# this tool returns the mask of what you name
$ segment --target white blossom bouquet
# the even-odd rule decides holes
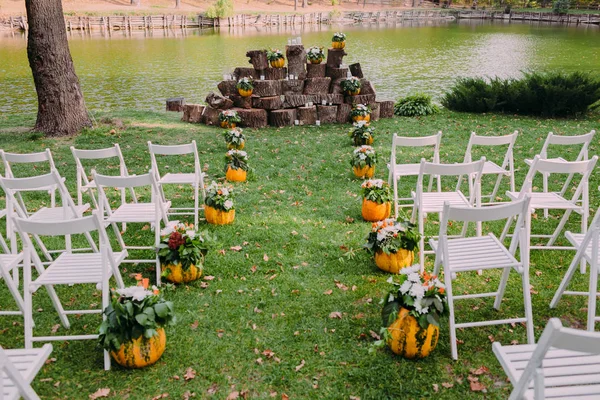
[[[307,57],[309,60],[322,61],[325,57],[325,55],[322,47],[312,46],[314,47],[310,47],[307,51]]]
[[[367,145],[363,145],[354,150],[350,163],[352,167],[363,168],[367,166],[372,167],[376,165],[377,160],[377,156],[375,151],[373,147]]]
[[[226,212],[234,209],[233,194],[233,189],[217,183],[213,181],[207,188],[206,191],[205,204],[216,209],[221,210]]]

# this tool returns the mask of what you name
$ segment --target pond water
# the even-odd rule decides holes
[[[201,102],[210,90],[217,91],[216,84],[236,66],[249,66],[245,53],[248,49],[284,48],[288,38],[301,35],[304,46],[318,45],[328,47],[333,32],[342,29],[348,34],[345,63],[360,62],[365,76],[373,82],[381,99],[392,99],[417,91],[427,92],[437,97],[459,76],[488,76],[517,77],[524,70],[584,70],[600,74],[600,28],[595,27],[475,21],[437,22],[389,25],[304,27],[293,30],[270,28],[251,28],[226,30],[146,31],[130,33],[115,31],[108,35],[94,34],[90,36],[80,32],[69,34],[71,51],[88,107],[91,111],[125,108],[163,110],[165,97],[184,96],[188,103]],[[26,54],[26,39],[24,35],[3,33],[0,37],[0,113],[36,112],[36,97]]]

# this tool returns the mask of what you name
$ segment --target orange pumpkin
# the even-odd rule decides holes
[[[253,89],[247,90],[243,90],[245,89],[238,88],[238,92],[240,96],[244,97],[248,97],[252,95],[253,91]]]
[[[110,353],[114,360],[120,365],[127,368],[142,368],[155,363],[162,355],[166,347],[166,335],[163,328],[157,328],[157,334],[148,339],[142,335],[140,337],[124,343],[122,343],[118,351],[111,351]]]
[[[361,168],[359,167],[354,166],[353,168],[353,172],[356,177],[361,178],[372,178],[374,174],[375,170],[375,166],[366,166]]]
[[[234,122],[229,122],[225,120],[223,121],[221,121],[220,124],[221,127],[227,129],[231,129],[236,127],[236,123]]]
[[[403,249],[399,249],[397,253],[392,253],[388,254],[382,251],[377,251],[375,255],[375,262],[378,268],[384,271],[396,274],[400,272],[400,270],[406,267],[412,266],[414,262],[414,251]]]
[[[353,96],[359,95],[360,91],[360,88],[359,88],[354,91],[347,91],[348,95]]]
[[[369,122],[371,119],[370,114],[368,114],[365,116],[360,115],[354,116],[352,117],[354,122],[363,121]]]
[[[375,222],[383,220],[389,217],[391,213],[391,204],[392,203],[388,202],[381,204],[365,199],[363,199],[362,206],[362,216],[364,220],[371,222]]]
[[[175,283],[185,283],[190,282],[196,280],[200,278],[203,272],[202,267],[198,267],[192,264],[187,270],[183,270],[181,262],[177,265],[171,264],[161,264],[161,271],[168,270],[168,274],[165,278],[170,282]]]
[[[218,209],[206,205],[204,210],[206,219],[208,223],[216,225],[222,225],[229,224],[233,222],[235,217],[235,210],[225,211]]]
[[[283,58],[278,58],[280,59],[270,61],[270,63],[271,67],[276,68],[283,68],[285,64],[285,59]]]
[[[235,149],[239,150],[243,150],[245,146],[245,141],[238,145],[236,145],[232,143],[228,143],[227,145],[227,149],[230,150]]]
[[[240,168],[236,169],[234,169],[229,165],[227,170],[226,173],[226,180],[230,182],[242,182],[246,181],[247,176],[247,172],[244,170]]]
[[[317,59],[309,59],[310,63],[313,64],[320,64],[323,60],[323,58],[319,58]]]
[[[345,41],[339,42],[333,41],[332,44],[332,48],[335,49],[344,49],[345,47]]]
[[[439,327],[430,323],[426,329],[420,327],[416,318],[409,314],[409,309],[401,308],[395,321],[387,328],[391,336],[388,340],[387,344],[393,352],[406,358],[410,359],[427,357],[433,351],[437,345],[439,337]]]

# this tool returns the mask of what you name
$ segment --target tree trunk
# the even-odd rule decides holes
[[[290,126],[294,125],[296,118],[296,113],[297,113],[296,109],[284,109],[282,110],[274,110],[269,113],[269,125],[277,127]]]
[[[66,31],[61,0],[48,0],[44,1],[26,0],[27,19],[29,24],[27,53],[33,76],[38,99],[38,113],[34,130],[43,132],[50,136],[60,136],[76,134],[84,127],[92,125],[86,110],[84,100],[68,46]]]
[[[176,5],[175,6],[178,10],[180,7],[180,1],[182,0],[175,0]]]
[[[303,0],[302,5],[303,8],[306,8],[307,6],[307,0]]]

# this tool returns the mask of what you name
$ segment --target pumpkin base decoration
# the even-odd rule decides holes
[[[361,178],[372,178],[374,174],[375,170],[375,166],[370,166],[358,167],[354,166],[353,168],[353,172],[356,177]]]
[[[361,210],[361,214],[364,220],[370,222],[374,222],[381,221],[386,219],[390,217],[391,211],[391,202],[385,202],[380,204],[374,201],[363,199]]]
[[[311,64],[321,64],[323,60],[323,58],[318,58],[320,59],[311,59],[309,60]]]
[[[404,268],[412,266],[414,262],[414,251],[410,250],[403,249],[399,249],[396,253],[390,253],[388,254],[382,251],[377,251],[375,254],[375,262],[378,268],[386,272],[397,274]]]
[[[246,181],[247,177],[247,172],[249,168],[248,164],[248,160],[247,153],[243,151],[239,150],[232,149],[227,152],[225,156],[226,163],[225,168],[226,180],[230,182],[242,182]]]
[[[235,216],[235,212],[233,200],[233,190],[229,187],[222,185],[220,185],[213,181],[206,189],[205,203],[204,212],[206,220],[209,224],[218,225],[222,225],[231,224],[234,220]]]
[[[225,129],[231,129],[236,128],[236,123],[234,122],[229,122],[224,120],[220,122],[220,126]]]
[[[280,59],[270,61],[270,63],[271,67],[276,68],[283,68],[285,64],[285,59],[283,58],[278,58]]]
[[[235,210],[225,211],[214,208],[209,206],[205,206],[205,218],[209,224],[219,225],[223,225],[230,224],[234,221],[235,215]]]
[[[388,218],[391,212],[391,202],[393,198],[389,185],[381,179],[369,179],[362,183],[361,188],[361,194],[363,199],[362,203],[361,214],[366,221],[373,222],[384,220]],[[364,146],[354,151],[356,152],[368,146]]]
[[[247,172],[241,168],[235,169],[230,166],[228,166],[226,173],[226,180],[230,182],[242,182],[246,181],[247,176]]]
[[[244,150],[246,138],[241,128],[234,128],[236,127],[224,132],[223,135],[227,144],[227,150]]]
[[[360,94],[360,88],[352,91],[347,91],[347,94],[350,96],[356,96]]]
[[[250,97],[252,95],[253,91],[253,89],[247,90],[242,89],[238,89],[238,92],[241,97]]]
[[[156,330],[157,334],[147,339],[144,335],[126,342],[122,343],[118,351],[111,351],[110,354],[114,361],[123,367],[133,369],[142,368],[154,364],[160,359],[166,348],[166,335],[163,327]]]
[[[364,121],[366,122],[370,122],[371,119],[370,114],[366,114],[368,115],[357,115],[352,117],[353,121],[356,122]]]
[[[243,150],[245,147],[245,142],[240,143],[242,144],[237,145],[232,143],[228,143],[227,145],[227,149],[230,150]]]
[[[165,264],[161,263],[161,268],[162,274],[169,282],[178,284],[191,282],[199,279],[202,275],[203,270],[201,266],[199,268],[195,265],[189,265],[188,269],[184,270],[181,263],[175,264]]]
[[[415,317],[409,314],[409,309],[401,308],[395,321],[387,328],[390,336],[387,340],[387,344],[394,353],[408,359],[423,358],[427,357],[436,347],[439,339],[439,327],[433,324],[429,324],[425,329],[420,327]]]
[[[332,44],[332,48],[335,49],[344,49],[345,47],[345,41],[333,41]]]
[[[162,276],[172,283],[187,283],[198,279],[202,276],[204,257],[208,251],[207,242],[211,239],[207,232],[199,233],[194,230],[193,225],[188,225],[181,223],[165,227],[161,232],[162,239],[158,246],[158,255],[161,266]]]

